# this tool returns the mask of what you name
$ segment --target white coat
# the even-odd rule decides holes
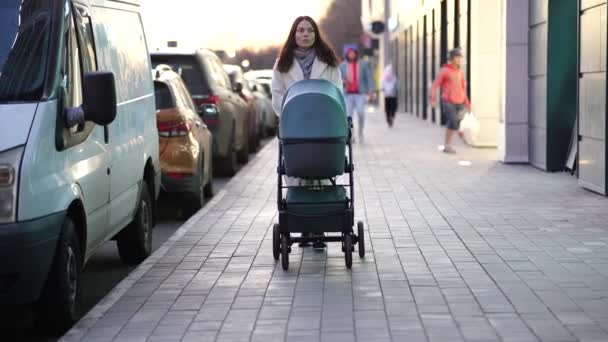
[[[290,69],[287,73],[281,73],[277,68],[277,64],[275,63],[272,80],[272,102],[273,108],[277,116],[280,116],[283,99],[286,90],[294,83],[304,79],[304,74],[298,62],[294,58],[294,60]],[[334,84],[341,90],[343,90],[343,86],[341,72],[339,66],[332,67],[315,57],[311,72],[310,79],[324,79]]]

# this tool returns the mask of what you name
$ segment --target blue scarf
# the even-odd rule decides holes
[[[304,76],[306,80],[310,79],[313,64],[316,57],[316,52],[314,48],[305,49],[297,48],[294,51],[294,55],[303,72]]]

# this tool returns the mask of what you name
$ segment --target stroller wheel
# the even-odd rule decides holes
[[[352,258],[353,246],[352,239],[353,235],[350,233],[348,233],[344,235],[344,244],[345,262],[347,269],[351,269],[352,267]]]
[[[278,224],[274,224],[273,229],[273,256],[275,260],[279,260],[281,252],[281,241],[279,229],[279,225]]]
[[[290,247],[289,243],[289,239],[288,235],[282,234],[281,237],[281,252],[282,266],[283,270],[288,270],[289,266],[289,251]]]
[[[358,232],[358,249],[360,258],[363,258],[365,255],[365,245],[364,230],[364,226],[363,222],[359,221],[357,224]]]

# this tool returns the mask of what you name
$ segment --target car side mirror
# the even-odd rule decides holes
[[[108,125],[115,120],[117,113],[117,105],[115,79],[113,72],[88,72],[84,74],[83,83],[83,103],[82,107],[84,114],[86,120],[102,126]]]
[[[205,123],[205,124],[210,125],[217,123],[220,114],[219,110],[217,106],[213,104],[202,104],[199,108],[199,114]]]
[[[238,93],[241,93],[243,89],[243,84],[240,82],[236,82],[234,86],[234,91]]]

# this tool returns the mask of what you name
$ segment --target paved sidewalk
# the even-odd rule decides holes
[[[380,113],[369,114],[366,142],[356,144],[356,217],[366,223],[367,253],[365,260],[353,255],[353,271],[346,270],[339,244],[330,244],[327,253],[293,247],[289,272],[284,272],[271,255],[272,224],[276,221],[276,143],[269,144],[211,202],[180,229],[176,235],[126,279],[64,337],[64,341],[336,341],[608,341],[608,199],[579,188],[575,178],[563,173],[549,174],[524,165],[504,165],[495,161],[496,150],[457,146],[458,155],[445,155],[437,150],[443,131],[407,115],[398,115],[394,129],[387,128]]]

